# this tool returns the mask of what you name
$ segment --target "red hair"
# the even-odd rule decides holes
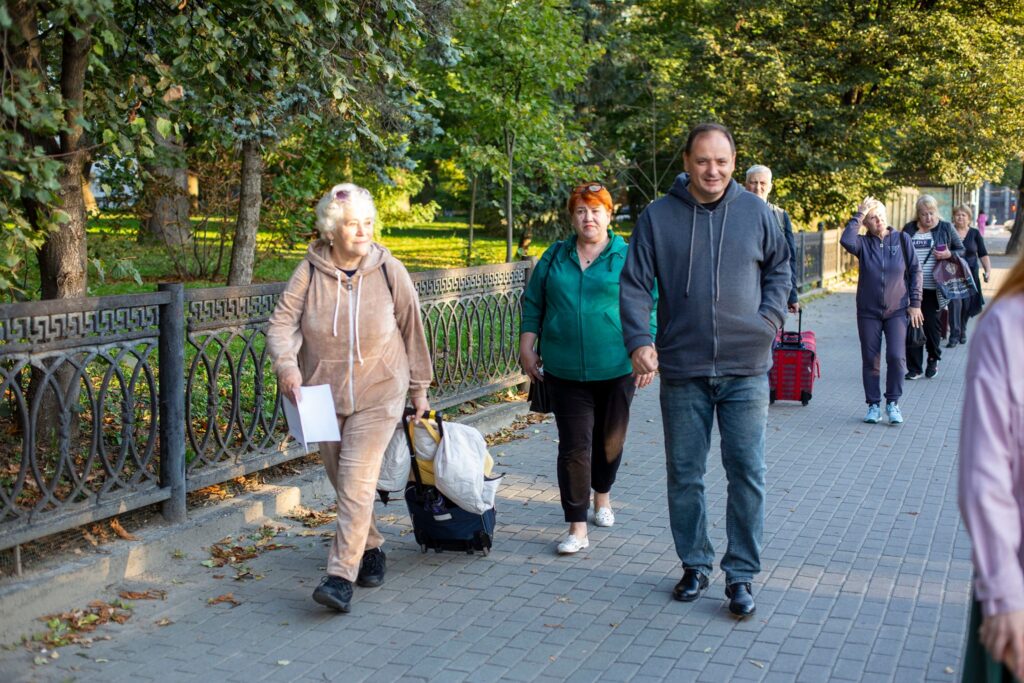
[[[607,189],[599,183],[585,183],[574,188],[571,193],[568,201],[567,208],[570,213],[574,212],[575,208],[581,203],[591,207],[603,206],[607,210],[610,215],[613,211],[613,204],[611,196]],[[599,188],[595,192],[594,187]]]

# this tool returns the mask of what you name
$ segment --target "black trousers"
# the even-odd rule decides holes
[[[549,388],[559,436],[558,454],[556,468],[562,506],[566,522],[587,522],[591,488],[598,493],[608,493],[614,483],[620,462],[628,426],[630,405],[635,391],[633,376],[628,375],[608,380],[582,382],[562,379],[546,373],[544,382],[552,382]]]
[[[926,340],[926,347],[907,347],[906,359],[908,371],[915,374],[921,374],[924,370],[924,350],[927,349],[927,357],[929,361],[933,360],[937,361],[941,359],[941,343],[939,317],[940,312],[936,290],[930,289],[924,289],[922,299],[922,311],[924,319],[924,328]]]

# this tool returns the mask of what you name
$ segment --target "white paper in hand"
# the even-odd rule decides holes
[[[340,441],[340,434],[330,385],[305,386],[301,387],[301,397],[297,406],[287,398],[283,398],[283,405],[289,428],[290,435],[301,443],[308,454],[308,443]]]

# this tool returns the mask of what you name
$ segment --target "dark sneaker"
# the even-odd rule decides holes
[[[379,548],[374,548],[364,552],[357,577],[356,584],[362,587],[375,587],[380,586],[383,582],[386,569],[386,560],[385,553]]]
[[[351,599],[353,594],[352,582],[344,578],[328,575],[322,579],[321,583],[315,590],[312,597],[318,603],[344,613],[349,612]]]
[[[912,372],[907,372],[905,376],[905,380],[915,380],[921,378],[923,375],[919,372],[914,372],[910,371]]]
[[[962,345],[967,343],[967,339],[966,334],[965,334],[960,337],[959,342]]]
[[[946,348],[954,348],[959,345],[959,340],[957,339],[951,339],[946,346]]]
[[[926,367],[925,376],[928,378],[934,378],[937,373],[937,360],[929,360]]]
[[[739,618],[745,618],[755,613],[756,607],[751,591],[751,583],[734,583],[726,587],[726,595],[729,599],[729,611],[735,616]]]

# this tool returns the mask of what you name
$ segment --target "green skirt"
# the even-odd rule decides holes
[[[982,609],[980,603],[972,600],[972,606],[968,628],[966,648],[963,665],[962,683],[1015,683],[1015,678],[1006,666],[999,662],[993,660],[980,641],[979,632],[982,620]]]

